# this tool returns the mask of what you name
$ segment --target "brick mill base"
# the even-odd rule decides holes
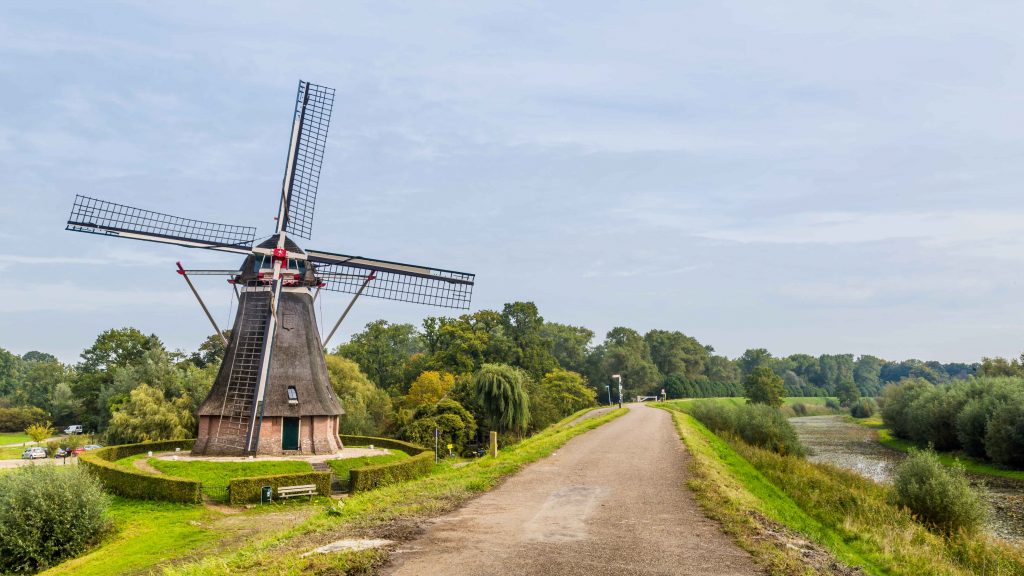
[[[316,454],[335,454],[343,448],[339,437],[338,416],[301,416],[293,418],[277,416],[264,416],[260,430],[257,455]],[[217,431],[219,417],[211,416],[200,416],[197,440],[192,451],[193,455],[246,455],[240,451],[227,448],[211,440]]]

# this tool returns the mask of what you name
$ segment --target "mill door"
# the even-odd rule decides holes
[[[299,450],[299,418],[284,417],[283,419],[282,440],[282,450]]]

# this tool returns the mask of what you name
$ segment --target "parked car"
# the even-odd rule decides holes
[[[45,459],[47,456],[46,450],[41,447],[33,447],[25,450],[22,454],[22,459]]]
[[[78,434],[82,434],[84,430],[82,425],[70,425],[62,431],[67,435]]]
[[[84,447],[77,447],[73,449],[72,449],[70,453],[71,456],[76,456],[86,451]]]
[[[71,455],[71,450],[63,447],[58,448],[54,455],[54,458],[63,458]]]
[[[88,451],[103,448],[103,446],[101,445],[90,444],[84,446],[84,450]]]

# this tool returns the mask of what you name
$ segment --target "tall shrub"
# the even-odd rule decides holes
[[[736,419],[736,432],[740,438],[749,444],[767,449],[783,455],[802,455],[804,451],[792,426],[777,408],[761,404],[750,404],[739,407]]]
[[[945,534],[953,534],[961,531],[969,533],[975,533],[984,521],[987,510],[981,498],[970,486],[961,466],[947,467],[943,466],[933,451],[915,451],[895,470],[893,486],[893,499],[896,504],[904,506],[911,510],[920,521],[936,531]]]
[[[934,386],[922,392],[907,408],[907,427],[910,438],[921,446],[933,445],[936,450],[947,451],[959,448],[959,441],[956,430],[957,416],[967,401],[962,387],[953,386]]]
[[[988,421],[985,439],[985,448],[987,456],[999,464],[1014,467],[1024,467],[1024,399],[1003,403],[992,414]]]
[[[899,383],[887,386],[883,392],[883,404],[882,415],[884,423],[890,428],[895,436],[906,439],[910,439],[910,405],[921,395],[934,386],[928,382],[918,378],[910,378],[899,381]]]
[[[0,477],[0,572],[31,573],[47,568],[82,552],[99,538],[105,526],[104,514],[108,501],[97,480],[78,467],[41,465],[21,467]]]

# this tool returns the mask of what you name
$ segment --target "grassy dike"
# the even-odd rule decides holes
[[[889,504],[887,488],[833,466],[813,464],[799,457],[785,457],[738,442],[721,439],[684,412],[672,410],[680,435],[692,455],[690,485],[706,513],[719,521],[730,534],[774,574],[850,574],[827,561],[807,563],[816,556],[815,549],[823,549],[847,566],[858,567],[867,575],[917,575],[1024,574],[1024,551],[983,536],[942,538],[915,522],[909,512]]]
[[[458,467],[443,463],[438,472],[424,478],[354,495],[344,500],[343,506],[325,509],[304,522],[287,530],[261,539],[241,548],[207,555],[202,559],[163,569],[166,576],[195,576],[253,574],[293,575],[326,573],[337,574],[366,571],[387,561],[387,551],[383,549],[311,555],[302,559],[301,554],[337,539],[359,537],[380,537],[398,540],[414,537],[416,524],[424,519],[449,512],[474,496],[491,488],[526,465],[552,453],[572,438],[627,413],[624,408],[571,426],[563,426],[581,414],[576,414],[532,437],[501,451],[497,458],[485,457]]]

